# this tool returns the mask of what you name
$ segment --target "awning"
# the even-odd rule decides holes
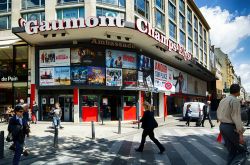
[[[21,39],[13,39],[9,40],[0,40],[0,47],[13,45],[15,43],[19,41],[21,41]]]

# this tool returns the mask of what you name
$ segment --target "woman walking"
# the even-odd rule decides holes
[[[142,126],[141,127],[145,130],[143,130],[141,142],[139,148],[135,149],[135,151],[139,152],[143,152],[143,150],[145,142],[147,136],[149,136],[152,141],[157,145],[160,151],[159,154],[162,154],[165,150],[164,146],[155,138],[154,133],[154,128],[158,127],[158,125],[154,117],[154,112],[152,112],[152,110],[151,105],[147,102],[145,101],[143,104],[145,111],[143,117],[140,119],[141,120],[134,123],[142,122]]]
[[[190,107],[191,107],[191,104],[188,104],[187,107],[185,116],[187,120],[186,125],[189,126],[190,124],[190,122],[192,118],[192,113],[191,115],[192,111]]]

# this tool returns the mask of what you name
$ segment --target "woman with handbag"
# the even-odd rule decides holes
[[[159,154],[162,154],[165,150],[164,146],[155,138],[154,134],[154,130],[157,126],[158,128],[158,123],[156,121],[154,117],[154,113],[150,104],[146,101],[143,104],[145,111],[143,117],[138,121],[133,123],[143,122],[141,127],[145,130],[143,130],[141,142],[139,147],[135,149],[135,151],[140,152],[142,152],[144,147],[145,141],[147,136],[149,136],[152,141],[157,145],[160,151]]]

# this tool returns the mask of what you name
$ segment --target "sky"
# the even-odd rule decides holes
[[[250,0],[194,0],[197,6],[198,6],[211,28],[210,31],[211,44],[216,46],[214,47],[219,47],[224,53],[228,54],[231,61],[233,65],[237,75],[241,77],[242,84],[248,93],[250,93]]]

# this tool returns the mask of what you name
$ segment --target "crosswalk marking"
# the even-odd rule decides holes
[[[141,155],[140,153],[136,153],[134,149],[139,147],[140,140],[141,134],[140,132],[139,134],[135,134],[133,138],[133,141],[132,146],[130,152],[130,158],[128,162],[129,165],[140,165],[141,163],[140,164]]]
[[[207,159],[208,158],[213,162],[218,165],[225,164],[226,164],[226,161],[220,157],[215,153],[213,152],[209,149],[195,140],[192,140],[192,142],[190,144],[194,146],[199,150],[205,155],[208,155]],[[175,133],[176,132],[181,135],[186,136],[188,135],[182,130],[183,131],[181,131],[177,129],[175,129]],[[190,139],[189,136],[188,139]]]

